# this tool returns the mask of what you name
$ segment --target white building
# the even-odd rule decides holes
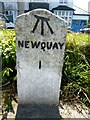
[[[88,3],[88,12],[90,15],[90,0]]]
[[[39,7],[44,8],[48,9],[47,8],[49,9],[49,0],[18,0],[18,6],[21,6],[19,8],[19,12],[21,8],[22,10],[21,14],[23,11],[26,12],[36,8],[41,8]],[[19,1],[20,1],[20,2],[19,3]],[[23,7],[22,8],[22,6],[23,6]]]
[[[73,6],[74,0],[10,0],[12,1],[8,0],[2,0],[3,4],[4,2],[4,7],[2,8],[4,8],[3,10],[0,6],[0,10],[1,9],[3,13],[7,15],[11,21],[15,22],[15,20],[17,16],[18,15],[29,11],[37,8],[41,8],[46,9],[51,11],[55,14],[61,17],[67,21],[68,25],[68,26],[70,29],[73,28],[72,30],[77,29],[74,31],[77,31],[82,27],[85,25],[86,25],[86,23],[89,18],[89,16],[87,12],[82,10],[82,9],[79,8],[74,6],[74,4]],[[90,6],[90,1],[88,5]],[[87,8],[90,9],[90,7]],[[81,22],[81,23],[78,22],[82,21]],[[82,24],[81,25],[81,26],[78,25]],[[89,11],[90,13],[90,10]],[[77,24],[78,23],[80,24]]]
[[[15,22],[16,17],[18,14],[17,0],[2,0],[4,7],[4,9],[2,13],[3,13],[11,20],[9,21]]]
[[[73,6],[73,0],[57,0],[56,4],[54,0],[54,2],[50,2],[50,6],[49,6],[53,13],[66,20],[68,25],[68,28],[71,28],[73,15],[74,11]]]
[[[49,9],[51,10],[59,5],[63,5],[73,8],[73,4],[74,0],[49,0]]]
[[[0,1],[0,13],[3,13],[4,9],[4,5],[2,1]]]
[[[8,0],[1,0],[4,2],[5,11],[4,11],[5,13],[8,17],[12,16],[13,22],[15,22],[16,16],[23,13],[31,10],[37,8],[44,8],[50,10],[51,10],[56,7],[60,5],[63,6],[63,5],[73,8],[73,0],[56,0],[58,1],[54,0],[10,0],[12,1]],[[67,13],[66,11],[65,15]],[[60,14],[59,16],[61,17]]]
[[[5,13],[8,17],[11,16],[12,17],[12,21],[15,22],[15,20],[18,14],[18,13],[17,9],[18,11],[17,7],[17,2],[6,2],[4,3],[5,9]],[[11,18],[10,17],[10,19],[11,19]]]
[[[76,32],[77,32],[82,28],[86,27],[88,23],[89,17],[88,11],[86,11],[76,6],[74,6],[75,11],[74,11],[72,23],[71,29]]]

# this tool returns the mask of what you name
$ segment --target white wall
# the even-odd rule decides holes
[[[90,0],[88,3],[88,11],[90,15]]]
[[[88,20],[90,18],[87,16],[75,15],[73,15],[73,19],[75,20],[79,19],[77,20]]]
[[[48,2],[50,0],[30,0],[30,2]]]
[[[59,5],[63,5],[58,2],[61,0],[49,0],[50,6],[49,4],[49,9],[52,10],[53,8],[58,6]],[[68,0],[68,4],[66,4],[66,5],[72,8],[73,8],[73,6],[74,0]],[[64,4],[64,5],[65,5],[65,4]]]
[[[49,9],[51,10],[59,5],[59,2],[50,2],[49,5]]]
[[[29,10],[29,2],[24,2],[24,10]]]
[[[68,0],[68,6],[72,8],[73,8],[74,2],[74,0]]]
[[[5,8],[5,9],[12,10],[17,10],[17,2],[4,2]]]
[[[15,22],[15,20],[18,14],[18,10],[17,12],[18,8],[17,1],[11,2],[13,1],[9,2],[11,1],[7,2],[4,2],[5,11],[12,11],[13,17],[13,22]]]
[[[3,8],[1,0],[0,3],[0,12],[3,12]]]

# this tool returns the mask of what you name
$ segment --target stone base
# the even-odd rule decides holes
[[[60,120],[60,116],[58,106],[52,105],[53,106],[47,105],[30,105],[26,104],[28,105],[18,105],[17,113],[16,116],[16,120],[18,119],[25,118],[25,119],[28,118],[47,118],[45,119],[50,118],[55,118],[55,120],[56,120],[57,117],[59,120]]]

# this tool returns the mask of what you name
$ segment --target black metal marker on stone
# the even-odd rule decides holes
[[[51,27],[48,22],[50,19],[43,17],[35,15],[34,16],[37,20],[33,29],[34,30],[30,31],[34,33],[37,27],[40,20],[41,20],[41,35],[44,35],[44,23],[45,21],[52,35],[54,33]]]

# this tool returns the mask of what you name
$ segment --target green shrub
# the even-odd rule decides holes
[[[16,80],[16,67],[15,69],[16,63],[16,51],[15,36],[15,32],[11,30],[4,30],[0,31],[0,42],[2,46],[2,82],[3,84],[9,82],[9,81],[12,82],[14,80]]]
[[[63,71],[62,84],[61,88],[62,90],[61,94],[62,98],[68,100],[72,101],[73,99],[76,100],[74,99],[80,100],[84,103],[88,105],[89,102],[90,104],[90,93],[89,95],[90,91],[90,44],[88,40],[88,35],[86,34],[80,34],[72,33],[68,33],[67,38],[65,54],[64,61]]]
[[[68,33],[67,38],[65,53],[64,61],[63,72],[62,80],[61,91],[61,98],[64,100],[76,100],[76,99],[81,101],[86,104],[90,103],[90,44],[88,40],[88,35],[86,34],[80,34],[72,33]],[[16,51],[15,36],[15,32],[11,30],[3,30],[1,31],[0,32],[0,41],[2,44],[2,79],[2,83],[4,84],[10,81],[10,82],[14,82],[16,79]]]

